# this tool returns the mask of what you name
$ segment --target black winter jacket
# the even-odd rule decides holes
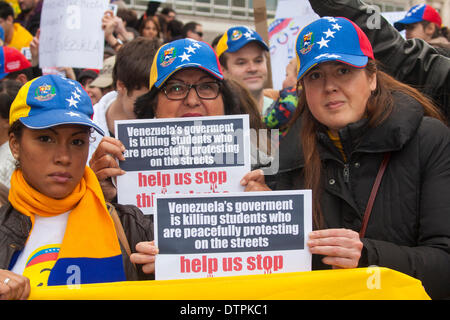
[[[334,16],[345,17],[356,23],[367,35],[372,45],[375,57],[381,64],[382,70],[401,81],[417,88],[423,93],[433,99],[443,112],[449,123],[450,121],[450,59],[421,39],[415,39],[405,40],[396,29],[392,26],[382,17],[378,15],[370,8],[360,0],[309,0],[314,11],[320,16]],[[379,17],[380,25],[372,25]]]
[[[365,236],[362,240],[364,247],[360,266],[376,265],[397,270],[421,280],[428,294],[433,298],[450,297],[450,129],[436,119],[423,116],[423,110],[420,104],[405,95],[395,94],[396,107],[390,117],[378,127],[369,128],[365,120],[350,124],[338,132],[348,161],[344,164],[343,157],[331,141],[325,131],[318,132],[319,151],[323,166],[321,176],[323,188],[321,203],[326,228],[347,228],[359,232],[362,224],[362,219],[374,181],[385,152],[391,151],[391,159],[386,170],[375,200]],[[276,190],[303,189],[302,172],[304,164],[299,135],[300,118],[280,143],[280,171],[276,178]],[[318,256],[313,256],[313,269],[327,268],[321,262]]]
[[[16,210],[8,203],[0,208],[0,269],[8,269],[14,254],[24,248],[27,239],[32,226],[30,218],[22,214]],[[140,210],[135,206],[114,204],[126,235],[132,252],[136,252],[135,247],[138,242],[145,241],[153,241],[153,222],[150,216],[144,216]],[[155,276],[142,273],[142,268],[138,265],[135,267],[131,262],[126,251],[120,242],[124,266],[125,274],[128,281],[137,280],[151,280]]]

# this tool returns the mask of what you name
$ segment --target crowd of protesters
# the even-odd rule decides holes
[[[102,70],[69,68],[39,69],[39,28],[42,0],[18,0],[22,12],[17,16],[8,2],[0,2],[0,105],[0,299],[26,299],[34,286],[66,285],[69,265],[80,265],[85,271],[80,283],[110,282],[154,279],[155,257],[159,252],[154,243],[153,219],[132,205],[118,203],[114,179],[124,173],[116,160],[124,160],[124,145],[115,137],[115,120],[216,116],[248,114],[252,129],[277,129],[280,133],[276,156],[280,164],[278,172],[268,175],[257,162],[238,183],[247,191],[312,189],[313,232],[308,235],[308,249],[313,255],[312,269],[353,268],[375,265],[400,271],[420,280],[431,298],[450,298],[450,161],[450,36],[437,11],[428,5],[417,5],[392,26],[383,18],[379,29],[367,28],[370,10],[359,0],[308,0],[320,18],[301,30],[296,41],[296,57],[289,62],[281,91],[267,88],[269,47],[256,31],[246,26],[234,26],[220,33],[211,44],[204,42],[203,26],[197,22],[181,23],[174,10],[151,0],[141,17],[119,0],[117,14],[107,10],[101,20],[105,39],[104,62]],[[37,275],[29,261],[43,248],[53,255],[46,274]],[[168,51],[183,52],[187,47],[191,50],[190,60],[174,59],[164,71],[160,65]],[[66,107],[75,93],[79,102],[76,110]],[[271,159],[262,147],[260,156]],[[406,39],[398,32],[406,28]],[[123,229],[125,240],[118,231]]]

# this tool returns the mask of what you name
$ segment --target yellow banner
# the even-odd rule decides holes
[[[387,268],[372,267],[368,268],[346,269],[276,274],[226,277],[180,280],[150,281],[135,281],[111,283],[31,288],[30,299],[44,299],[64,300],[68,299],[137,300],[141,299],[150,300],[276,300],[280,299],[285,300],[371,300],[375,299],[392,300],[405,300],[410,299],[417,300],[430,299],[426,293],[420,281],[402,273]]]

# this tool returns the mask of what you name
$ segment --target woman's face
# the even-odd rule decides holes
[[[329,128],[334,133],[351,123],[358,121],[364,117],[366,110],[367,103],[372,91],[376,89],[376,75],[368,76],[367,72],[363,69],[352,67],[346,64],[338,62],[325,62],[310,70],[303,78],[303,88],[305,91],[307,103],[311,112],[315,119]]]
[[[161,118],[193,117],[200,116],[215,116],[224,115],[224,105],[221,93],[214,99],[210,100],[200,98],[194,88],[191,88],[185,98],[181,100],[169,100],[163,91],[161,89],[158,94],[158,101],[155,112],[155,118]],[[177,72],[168,79],[163,86],[163,87],[168,84],[176,84],[178,83],[192,85],[205,84],[209,82],[216,82],[216,79],[205,72],[197,69],[186,69]]]
[[[158,34],[158,31],[154,21],[148,19],[143,29],[142,30],[142,36],[149,39],[153,39],[157,38]]]
[[[69,195],[80,181],[84,174],[89,148],[90,129],[86,126],[78,125],[62,125],[44,129],[37,130],[26,128],[23,129],[21,138],[17,138],[14,134],[10,134],[10,146],[12,154],[19,162],[24,178],[28,184],[41,193],[49,197],[57,199],[62,199]]]
[[[430,41],[432,38],[432,34],[434,33],[434,29],[433,32],[428,31],[433,27],[424,28],[424,26],[419,22],[415,23],[405,25],[405,35],[406,39],[418,38],[426,41]]]
[[[100,88],[91,86],[90,84],[93,80],[94,79],[89,79],[86,83],[85,89],[91,99],[92,104],[94,105],[102,98],[103,94],[101,89]]]

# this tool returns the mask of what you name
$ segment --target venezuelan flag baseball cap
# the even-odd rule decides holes
[[[216,54],[210,45],[204,42],[186,38],[170,42],[160,47],[153,61],[150,74],[150,90],[154,85],[159,89],[171,75],[180,70],[186,68],[198,68],[207,72],[217,79],[222,80],[223,76]]]
[[[2,79],[9,74],[9,73],[26,69],[31,67],[31,64],[22,53],[18,50],[12,47],[4,46],[0,46],[0,79]]]
[[[372,47],[366,35],[358,26],[348,19],[339,17],[324,17],[313,22],[302,29],[296,41],[296,48],[298,79],[301,79],[303,75],[316,65],[328,61],[338,61],[354,67],[362,68],[366,66],[369,58],[374,59]]]
[[[420,4],[412,7],[410,9],[406,14],[404,18],[394,23],[394,27],[399,31],[405,30],[405,25],[416,23],[422,21],[428,21],[436,24],[440,28],[442,25],[442,20],[438,12],[434,8],[429,5],[424,4]]]
[[[224,52],[235,52],[239,50],[246,45],[251,42],[257,42],[264,50],[269,51],[268,47],[261,37],[257,32],[246,26],[236,26],[228,29],[220,39],[217,45],[216,51],[219,58]]]
[[[64,78],[58,75],[44,75],[28,82],[22,86],[11,106],[10,111],[10,125],[19,120],[27,127],[31,129],[43,129],[59,125],[68,124],[77,124],[92,127],[102,135],[104,135],[103,131],[91,120],[93,113],[93,108],[90,97],[77,81]]]

